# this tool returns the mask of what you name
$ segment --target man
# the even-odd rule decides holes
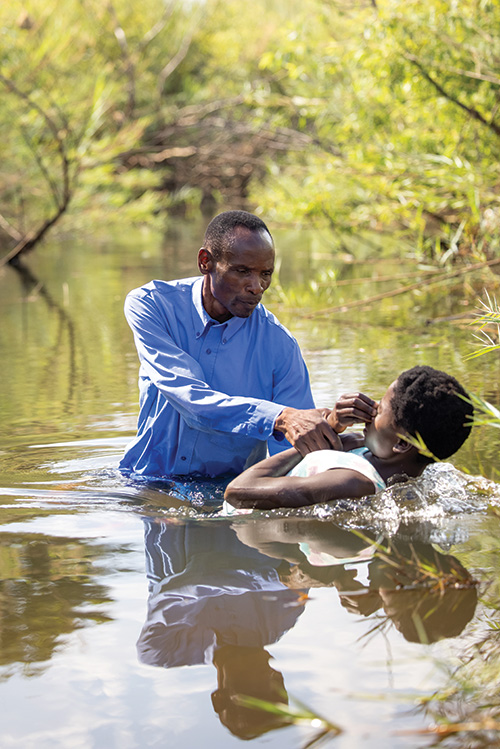
[[[229,211],[216,216],[208,226],[203,245],[198,254],[198,266],[202,276],[168,282],[153,281],[127,295],[125,314],[133,331],[140,362],[140,410],[137,436],[128,448],[120,465],[121,469],[152,476],[197,475],[213,477],[229,473],[235,474],[266,456],[266,444],[271,455],[293,444],[302,454],[336,445],[338,437],[326,419],[330,411],[314,409],[307,370],[295,338],[259,303],[271,282],[275,257],[273,240],[265,224],[257,217],[243,211]],[[371,418],[371,405],[365,404],[360,407],[370,410],[366,420]]]

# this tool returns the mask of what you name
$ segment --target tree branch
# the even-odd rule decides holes
[[[23,236],[16,228],[12,226],[6,218],[0,213],[0,227],[10,236],[17,242],[21,240]]]
[[[18,242],[13,249],[0,259],[0,268],[8,263],[12,264],[13,260],[22,254],[32,249],[36,243],[38,243],[52,226],[56,223],[66,210],[70,201],[70,196],[67,201],[61,205],[53,216],[48,219],[37,229],[29,233]]]
[[[194,32],[192,29],[189,33],[186,33],[177,52],[164,67],[160,72],[158,80],[158,98],[161,99],[165,85],[167,79],[176,69],[185,58],[190,46]]]
[[[21,125],[20,128],[23,138],[25,142],[32,154],[42,174],[50,188],[50,190],[53,196],[56,207],[59,207],[61,203],[61,199],[57,185],[45,165],[41,156],[38,152],[25,127]]]
[[[39,155],[35,153],[35,159],[42,173],[50,188],[56,202],[56,210],[54,214],[43,222],[40,227],[20,238],[13,249],[0,259],[0,268],[7,263],[12,263],[14,259],[31,249],[59,219],[66,210],[70,202],[72,195],[70,180],[70,162],[67,155],[65,143],[57,125],[44,109],[37,104],[31,97],[19,89],[13,81],[0,74],[0,82],[12,93],[36,111],[43,119],[51,133],[60,156],[61,166],[62,194],[55,188],[52,179],[48,173]]]
[[[391,298],[400,295],[425,287],[436,284],[442,283],[446,281],[474,271],[500,264],[500,258],[495,258],[491,260],[465,266],[455,271],[444,273],[438,278],[433,272],[421,281],[407,286],[394,289],[361,299],[356,300],[332,307],[327,308],[303,315],[307,319],[333,313],[344,312],[354,308],[364,307],[387,298]]]
[[[127,39],[125,32],[120,24],[113,4],[109,2],[107,8],[114,24],[114,34],[119,44],[127,78],[127,94],[128,100],[125,115],[127,120],[131,118],[135,109],[136,97],[135,68],[129,51]]]
[[[177,0],[170,0],[170,2],[166,5],[162,16],[158,22],[143,36],[143,38],[138,45],[138,49],[142,52],[158,34],[162,31],[170,17],[172,16],[175,6]]]
[[[444,97],[449,101],[455,104],[466,112],[474,119],[485,125],[490,129],[498,136],[500,136],[500,127],[494,121],[489,121],[476,109],[467,105],[444,89],[442,85],[433,78],[431,74],[427,71],[417,57],[411,54],[407,53],[403,56],[410,62],[416,66],[427,81]]]

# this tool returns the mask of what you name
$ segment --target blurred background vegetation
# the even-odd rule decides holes
[[[140,4],[129,0],[29,0],[0,5],[0,136],[3,148],[0,175],[0,242],[4,263],[34,246],[54,225],[86,229],[100,220],[164,225],[167,212],[207,212],[242,206],[260,213],[275,225],[317,225],[341,236],[386,233],[417,248],[421,258],[440,263],[459,257],[486,260],[497,254],[500,221],[499,174],[500,126],[500,7],[497,0],[283,0],[143,0]]]

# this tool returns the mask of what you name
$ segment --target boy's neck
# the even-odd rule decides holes
[[[423,471],[426,466],[426,463],[417,462],[412,454],[402,456],[396,455],[393,458],[387,459],[378,458],[369,451],[364,456],[373,466],[384,480],[387,483],[389,479],[398,474],[404,474],[412,478],[418,477]]]

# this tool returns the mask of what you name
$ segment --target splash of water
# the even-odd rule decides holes
[[[334,521],[346,528],[370,530],[389,536],[401,533],[404,527],[413,539],[418,537],[428,542],[434,542],[445,548],[466,540],[469,531],[462,521],[463,515],[484,514],[490,506],[500,506],[500,485],[480,476],[470,476],[458,470],[448,463],[437,463],[427,468],[419,478],[396,484],[371,497],[326,503],[296,510],[283,509],[262,513],[271,517],[284,517],[289,515]]]

